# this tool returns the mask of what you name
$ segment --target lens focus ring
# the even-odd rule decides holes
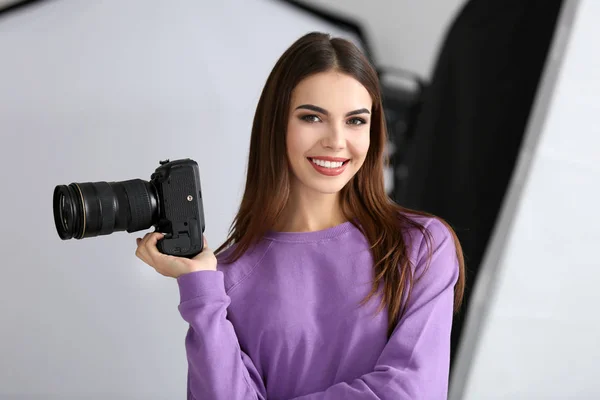
[[[101,227],[98,235],[104,235],[111,234],[114,230],[116,218],[117,206],[115,193],[107,182],[97,182],[95,185],[100,206],[100,214]]]
[[[147,228],[149,221],[152,221],[153,209],[151,202],[150,194],[143,180],[130,180],[123,183],[128,199],[130,209],[131,221],[128,227],[128,231],[131,232]]]

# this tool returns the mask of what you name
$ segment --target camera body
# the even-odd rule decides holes
[[[75,182],[68,185],[57,185],[54,190],[53,200],[54,220],[58,235],[62,240],[87,238],[111,234],[118,231],[134,232],[148,229],[154,225],[155,231],[166,234],[157,243],[158,250],[164,254],[182,257],[192,258],[203,250],[203,236],[205,225],[199,169],[197,163],[190,159],[170,160],[160,161],[160,166],[152,173],[149,181],[137,179],[115,182]]]
[[[200,178],[198,164],[191,159],[171,160],[160,161],[160,165],[151,176],[150,182],[155,189],[158,200],[158,219],[155,225],[157,231],[165,234],[164,238],[158,241],[157,247],[161,253],[176,256],[191,258],[200,253],[203,248],[203,236],[205,225]]]

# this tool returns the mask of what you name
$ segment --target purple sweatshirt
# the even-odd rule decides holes
[[[385,338],[388,325],[387,310],[376,314],[380,297],[375,297],[364,306],[359,304],[369,292],[373,275],[373,260],[365,236],[349,222],[322,231],[294,233],[271,232],[256,246],[233,264],[219,263],[217,271],[200,271],[179,276],[178,282],[181,299],[179,311],[190,326],[185,341],[188,363],[188,399],[201,400],[368,400],[438,400],[447,398],[449,371],[450,336],[453,310],[453,289],[459,275],[455,245],[449,232],[439,220],[420,218],[433,236],[433,252],[429,270],[414,286],[407,312],[395,329],[390,339]],[[416,230],[405,234],[412,239],[410,254],[417,278],[425,266],[427,251],[423,235]]]

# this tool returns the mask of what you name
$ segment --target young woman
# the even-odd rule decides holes
[[[162,234],[153,232],[138,240],[137,256],[165,276],[177,278],[181,297],[179,311],[190,326],[185,342],[189,366],[187,398],[218,400],[267,399],[272,400],[445,399],[447,394],[452,316],[461,301],[464,284],[462,253],[454,232],[439,218],[402,208],[389,200],[384,188],[384,150],[386,134],[377,74],[362,53],[350,42],[319,33],[308,34],[296,41],[275,64],[258,104],[252,130],[246,186],[241,205],[226,242],[214,254],[208,247],[193,260],[162,255],[155,247]]]

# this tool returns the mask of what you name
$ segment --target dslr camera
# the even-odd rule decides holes
[[[96,182],[74,183],[56,186],[53,195],[53,207],[55,224],[59,237],[64,240],[79,239],[111,234],[117,231],[126,231],[130,233],[155,227],[155,231],[164,233],[165,237],[158,241],[157,248],[162,254],[191,258],[200,253],[203,248],[203,236],[205,225],[198,163],[191,159],[172,160],[159,161],[160,166],[152,173],[149,181],[138,179],[116,182]]]

